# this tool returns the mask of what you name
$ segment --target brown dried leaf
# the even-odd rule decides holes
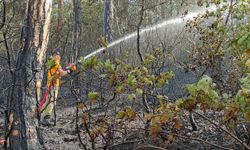
[[[149,128],[149,135],[152,137],[157,137],[158,135],[162,130],[162,129],[159,123],[155,123],[151,124],[151,126]]]
[[[89,118],[88,114],[89,113],[83,113],[83,114],[81,118],[83,123],[89,122],[88,121]]]
[[[174,118],[173,121],[174,125],[173,123],[174,128],[179,129],[180,129],[181,125],[180,120],[176,118]]]
[[[250,121],[250,112],[246,112],[245,111],[244,116],[246,120],[246,121]]]
[[[119,111],[116,116],[118,120],[119,119],[124,119],[124,118],[126,115],[127,114],[123,111]]]
[[[135,120],[136,116],[136,115],[135,111],[131,108],[127,107],[129,108],[126,108],[126,113],[129,120],[131,121]]]
[[[165,112],[166,113],[161,114],[160,117],[160,122],[162,123],[166,123],[169,119],[169,114]]]
[[[145,113],[144,120],[145,122],[151,120],[153,116],[153,114],[151,113]]]
[[[83,103],[79,103],[79,105],[78,103],[76,107],[80,109],[82,109],[86,107]]]

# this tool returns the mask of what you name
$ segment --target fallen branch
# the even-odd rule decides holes
[[[127,141],[120,143],[115,144],[109,147],[111,149],[113,149],[115,147],[128,144],[132,144],[141,142],[144,140],[137,140],[133,141]]]
[[[167,150],[164,148],[155,146],[147,144],[148,145],[140,145],[135,148],[135,150],[143,148],[150,148],[162,150]]]
[[[184,136],[176,134],[172,134],[172,135],[180,138],[193,140],[198,141],[205,143],[209,145],[211,145],[218,148],[225,150],[232,150],[234,149],[223,147],[219,145],[209,142],[199,138],[193,137]]]
[[[193,111],[193,112],[204,119],[208,121],[212,124],[226,133],[242,145],[248,150],[250,150],[250,147],[247,145],[236,136],[234,134],[227,130],[223,128],[219,125],[211,120],[205,116],[195,111]]]

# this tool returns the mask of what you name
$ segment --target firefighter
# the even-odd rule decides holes
[[[48,68],[47,79],[47,86],[45,94],[40,104],[41,118],[42,116],[41,124],[46,125],[50,125],[51,120],[51,116],[55,107],[58,94],[59,90],[60,82],[60,78],[66,75],[70,74],[74,71],[76,71],[76,67],[75,65],[71,65],[67,67],[69,69],[62,69],[61,65],[60,64],[61,57],[59,51],[55,51],[50,61],[50,67]]]

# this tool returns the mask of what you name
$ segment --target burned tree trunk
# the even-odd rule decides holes
[[[57,22],[57,29],[58,37],[60,37],[61,32],[63,24],[63,0],[57,0],[58,6],[58,10],[57,15],[58,13]]]
[[[8,109],[8,128],[6,132],[7,146],[11,149],[42,149],[41,144],[38,137],[38,119],[37,106],[40,99],[40,95],[41,81],[43,77],[43,65],[48,41],[49,33],[50,17],[52,5],[52,0],[27,0],[26,17],[25,19],[21,37],[20,51],[18,57],[13,79],[13,87],[11,92],[11,96],[9,100]]]
[[[104,19],[103,28],[104,36],[108,43],[112,41],[111,30],[111,23],[113,14],[112,1],[113,0],[105,0],[104,3]]]
[[[56,37],[57,41],[52,44],[56,47],[60,47],[62,45],[60,44],[64,42],[62,42],[63,37],[62,39],[63,22],[64,24],[63,19],[63,13],[64,1],[62,0],[57,0],[58,9],[57,10],[57,17],[56,32]]]
[[[79,54],[77,53],[79,53],[80,43],[79,45],[80,41],[81,25],[80,19],[81,17],[81,1],[79,0],[73,0],[74,12],[74,23],[73,36],[72,41],[73,45],[72,46],[74,54],[74,59],[72,60],[76,61]]]

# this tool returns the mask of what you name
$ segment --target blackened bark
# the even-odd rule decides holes
[[[55,45],[57,47],[61,47],[62,39],[61,35],[62,37],[63,23],[63,7],[64,3],[63,0],[57,0],[58,7],[57,14],[57,24],[56,28],[57,34],[56,32],[57,36],[56,34],[57,41],[52,44]]]
[[[57,15],[58,13],[57,24],[57,32],[59,38],[61,33],[63,22],[63,0],[57,0],[58,6],[58,11]]]
[[[73,45],[72,46],[74,53],[74,61],[75,61],[79,58],[77,58],[79,54],[80,44],[79,45],[80,41],[81,25],[81,1],[79,0],[73,0],[74,12],[74,23],[73,36],[72,41]]]
[[[79,0],[73,0],[74,12],[74,23],[73,38],[72,36],[73,42],[71,43],[73,43],[72,47],[74,52],[74,61],[76,62],[78,60],[80,47],[79,43],[80,43],[81,28],[81,24],[80,20],[81,16],[81,1]],[[79,78],[79,76],[77,76],[74,81],[73,84],[72,89],[71,89],[74,96],[75,96],[77,103],[80,103],[80,98],[79,98],[81,94]],[[77,106],[76,109],[75,129],[77,133],[78,139],[80,143],[83,147],[86,150],[87,148],[85,144],[83,142],[81,138],[79,127],[78,122],[79,124],[79,110]]]
[[[110,43],[112,40],[111,30],[112,28],[111,24],[113,13],[112,2],[113,4],[112,0],[105,0],[104,3],[104,19],[103,28],[104,36],[108,43]]]
[[[39,141],[38,134],[37,104],[40,99],[40,95],[41,81],[43,77],[43,66],[48,39],[49,33],[50,16],[51,12],[52,4],[52,0],[27,0],[26,17],[22,31],[21,44],[13,79],[14,87],[13,85],[12,91],[11,98],[9,102],[8,109],[8,124],[9,126],[6,135],[9,135],[7,139],[9,149],[19,149],[24,150],[29,149],[42,149],[42,146]]]

